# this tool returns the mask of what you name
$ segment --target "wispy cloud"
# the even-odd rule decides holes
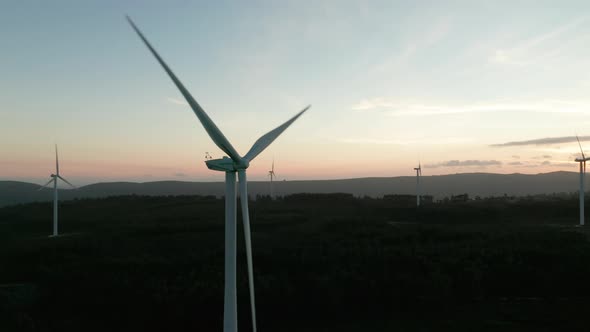
[[[184,100],[176,99],[178,98],[167,97],[167,101],[173,104],[180,105],[189,106],[189,104]]]
[[[556,144],[577,142],[576,136],[566,136],[564,137],[553,137],[537,139],[521,141],[515,141],[497,144],[489,145],[492,147],[505,147],[516,146],[539,145],[551,145]],[[590,136],[579,136],[579,141],[590,141]]]
[[[520,42],[518,45],[508,48],[503,48],[495,49],[488,59],[492,63],[508,65],[517,65],[519,66],[531,64],[554,56],[560,54],[560,49],[559,45],[555,45],[555,43],[561,44],[564,34],[574,29],[586,21],[586,17],[582,17],[562,25],[552,30],[532,37]],[[548,46],[544,49],[542,49],[543,46]]]
[[[444,137],[442,138],[436,138],[428,140],[422,139],[409,140],[391,139],[360,138],[342,138],[336,139],[334,140],[341,143],[354,144],[364,144],[387,145],[415,145],[422,144],[437,145],[460,144],[470,143],[473,139],[461,137]]]
[[[394,55],[386,58],[368,71],[372,72],[389,73],[395,70],[405,67],[410,63],[415,55],[426,50],[432,46],[445,39],[452,29],[452,18],[448,16],[444,16],[442,17],[438,17],[432,24],[416,35],[411,37],[409,42],[403,46],[401,50]]]
[[[541,162],[537,161],[523,161],[525,162],[516,161],[507,163],[507,165],[528,168],[537,168],[542,167],[546,168],[547,166],[554,167],[566,168],[570,168],[573,166],[575,166],[574,163],[563,161],[553,161],[545,160]]]
[[[550,155],[541,155],[539,156],[535,156],[531,158],[535,160],[544,159],[550,159],[553,157]]]
[[[397,140],[383,139],[361,138],[345,138],[341,139],[338,139],[338,141],[343,143],[358,144],[366,144],[387,145],[406,145],[416,143],[416,142],[411,141]]]
[[[352,110],[360,110],[358,111],[386,108],[390,108],[399,107],[401,104],[389,101],[381,97],[371,99],[363,99],[358,103],[352,106]]]
[[[572,168],[577,166],[575,163],[571,162],[550,162],[547,164],[543,163],[543,165],[547,165],[555,167],[566,168]]]
[[[509,112],[554,113],[571,113],[582,114],[586,113],[590,114],[590,102],[567,101],[557,100],[550,100],[530,102],[512,102],[482,103],[450,105],[436,104],[430,104],[415,102],[408,102],[391,100],[384,97],[369,99],[364,99],[357,103],[351,106],[352,110],[358,111],[379,110],[390,116],[416,116],[439,115],[445,115],[466,113]]]
[[[450,161],[439,162],[441,163],[428,164],[424,166],[428,168],[451,167],[476,167],[497,166],[501,166],[503,162],[496,160],[448,160]]]

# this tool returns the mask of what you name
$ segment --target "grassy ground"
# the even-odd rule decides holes
[[[294,195],[278,201],[261,199],[250,203],[259,331],[586,331],[590,325],[590,246],[586,229],[574,227],[577,213],[575,200],[503,202],[491,201],[426,206],[419,210],[386,200],[358,199],[345,195]],[[39,203],[1,208],[0,216],[0,331],[221,331],[223,303],[223,200],[204,197],[128,197],[63,202],[60,207],[62,237],[51,238],[51,204]],[[250,331],[250,325],[245,257],[240,228],[239,237],[238,287],[240,331]]]

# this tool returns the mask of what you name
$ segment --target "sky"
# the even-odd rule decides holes
[[[223,181],[223,174],[206,169],[205,152],[218,159],[224,154],[215,146],[177,89],[125,20],[128,14],[240,154],[245,154],[257,138],[289,119],[310,103],[312,107],[251,163],[248,173],[251,180],[266,180],[273,160],[278,180],[327,179],[413,175],[419,162],[425,175],[479,172],[532,174],[556,171],[576,171],[580,151],[574,136],[578,135],[590,156],[590,3],[586,1],[143,1],[4,1],[0,2],[0,179],[45,183],[54,169],[54,143],[59,147],[60,173],[77,186],[95,182],[176,180],[185,181]]]

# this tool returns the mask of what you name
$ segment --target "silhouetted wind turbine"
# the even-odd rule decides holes
[[[233,332],[237,331],[236,257],[236,172],[238,173],[240,188],[240,198],[244,228],[248,270],[250,297],[253,331],[256,331],[256,322],[251,243],[251,237],[249,219],[246,170],[250,162],[266,148],[286,129],[312,105],[306,107],[285,123],[272,130],[258,139],[247,153],[242,158],[223,134],[187,90],[147,40],[131,19],[127,15],[127,20],[178,88],[198,118],[210,137],[217,146],[228,155],[220,159],[205,160],[208,169],[225,172],[226,191],[225,196],[225,280],[224,303],[224,332]]]
[[[268,174],[270,178],[270,195],[271,199],[274,199],[273,184],[273,178],[277,177],[276,176],[274,170],[274,160],[273,158],[272,166],[271,170],[268,173]]]
[[[38,189],[39,190],[46,188],[49,184],[53,182],[54,197],[53,206],[53,232],[52,236],[58,236],[58,194],[57,185],[58,179],[60,179],[75,189],[76,187],[73,185],[60,175],[59,170],[58,154],[57,145],[55,145],[56,163],[56,173],[50,175],[50,179],[45,185]]]
[[[580,149],[583,158],[576,158],[575,161],[580,163],[580,183],[579,196],[580,214],[580,218],[579,225],[582,226],[585,224],[584,207],[584,197],[585,191],[584,187],[586,167],[586,161],[590,159],[585,157],[581,144],[579,140],[578,136],[576,136]]]
[[[416,189],[417,207],[421,206],[420,205],[420,178],[422,174],[421,171],[421,165],[419,161],[419,166],[416,168],[413,169],[416,170],[416,179],[417,183],[416,184]]]

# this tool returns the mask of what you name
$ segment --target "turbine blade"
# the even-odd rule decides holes
[[[234,162],[238,162],[242,159],[237,152],[223,134],[196,101],[155,50],[134,23],[128,15],[126,17],[129,23],[163,68],[167,73],[186,100],[215,144],[231,158]]]
[[[69,185],[74,189],[79,189],[76,187],[64,178],[62,176],[58,175],[56,176],[59,178]]]
[[[55,148],[56,160],[56,174],[59,174],[59,168],[58,157],[58,153],[57,144],[55,144]]]
[[[576,135],[576,138],[578,142],[581,152],[583,159],[585,159],[585,157],[580,141],[578,135]]]
[[[252,247],[251,249],[251,235],[249,218],[247,184],[246,170],[238,170],[239,181],[240,199],[242,216],[243,220],[246,250],[248,271],[248,275],[250,296],[250,300],[252,320],[253,327],[252,331],[256,332],[256,321],[255,298],[253,274]]]
[[[46,184],[40,187],[37,191],[41,191],[41,190],[46,188],[48,185],[54,181],[54,180],[53,176]]]
[[[307,106],[293,117],[286,122],[261,137],[256,141],[248,152],[244,157],[246,160],[251,161],[265,149],[285,130],[298,118],[312,106],[310,105]]]

